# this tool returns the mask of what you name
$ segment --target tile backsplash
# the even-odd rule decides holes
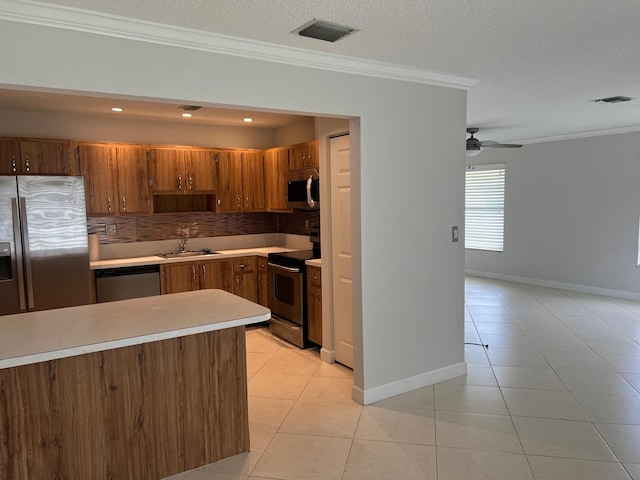
[[[271,233],[282,233],[307,235],[311,226],[318,224],[320,220],[319,211],[297,211],[293,213],[244,213],[238,214],[192,213],[159,214],[144,216],[122,216],[88,217],[88,230],[98,234],[100,244],[107,244],[176,239],[186,237],[192,238]],[[107,231],[113,230],[115,224],[115,233],[107,236]]]

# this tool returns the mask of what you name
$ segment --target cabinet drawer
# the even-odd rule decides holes
[[[258,257],[257,260],[257,265],[258,271],[265,272],[267,271],[267,268],[268,258],[264,257]]]
[[[312,286],[321,287],[321,268],[312,266],[307,266],[308,283]]]
[[[257,264],[256,257],[241,257],[233,260],[233,267],[234,273],[238,273],[249,272],[255,271]]]

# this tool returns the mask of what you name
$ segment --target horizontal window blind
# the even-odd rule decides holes
[[[505,181],[505,164],[498,165],[481,165],[468,168],[465,175],[465,248],[495,251],[503,251],[504,243],[504,203]]]

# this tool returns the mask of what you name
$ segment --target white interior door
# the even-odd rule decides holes
[[[334,138],[330,140],[331,202],[332,271],[334,340],[336,361],[353,368],[353,323],[352,318],[351,227],[350,172],[350,139],[348,135]]]

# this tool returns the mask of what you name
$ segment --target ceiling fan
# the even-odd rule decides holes
[[[466,141],[466,156],[475,156],[479,154],[484,148],[521,148],[523,145],[515,144],[504,144],[489,140],[485,141],[481,141],[474,137],[474,136],[478,131],[480,129],[471,127],[466,129],[467,133],[471,135]]]

